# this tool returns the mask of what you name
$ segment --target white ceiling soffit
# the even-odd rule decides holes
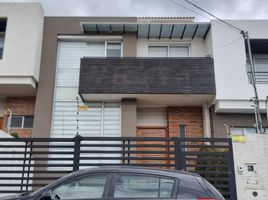
[[[197,37],[201,38],[205,38],[210,28],[210,23],[200,23],[178,24],[139,24],[135,23],[129,24],[118,24],[85,23],[81,23],[83,30],[86,34],[113,34],[132,33],[136,33],[139,38],[171,38],[169,39],[176,38],[193,38]]]

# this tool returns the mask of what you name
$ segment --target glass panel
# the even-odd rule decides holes
[[[22,128],[23,116],[12,116],[11,120],[10,127],[15,128]]]
[[[244,128],[234,128],[230,129],[231,136],[232,135],[244,135]]]
[[[165,198],[170,198],[171,196],[174,184],[174,180],[170,179],[163,179],[165,178],[161,179],[160,184],[160,197]]]
[[[156,198],[158,197],[159,185],[159,178],[155,177],[150,177],[134,175],[119,175],[117,178],[115,185],[114,197],[117,198]]]
[[[59,199],[64,200],[77,199],[75,200],[83,199],[102,198],[103,193],[108,175],[94,175],[96,176],[83,177],[70,182],[66,184],[62,185],[55,189],[51,192],[51,199],[53,200],[57,200]]]
[[[189,50],[187,46],[170,46],[169,49],[169,57],[188,57],[189,55]]]
[[[245,133],[250,134],[255,134],[256,132],[256,128],[245,128]]]
[[[268,58],[257,58],[253,59],[255,60],[255,67],[257,72],[268,72]]]
[[[107,43],[107,57],[121,57],[121,43]]]
[[[4,34],[2,33],[0,33],[0,59],[1,59],[3,55],[4,41]]]
[[[166,46],[149,46],[148,52],[148,56],[151,57],[168,57],[168,47]]]
[[[33,116],[25,116],[24,119],[24,128],[32,128],[33,126]]]

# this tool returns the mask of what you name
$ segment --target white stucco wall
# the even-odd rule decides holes
[[[254,95],[253,89],[249,82],[247,74],[246,65],[246,56],[245,49],[244,40],[241,36],[241,34],[229,28],[214,21],[211,22],[212,38],[212,45],[215,68],[216,89],[217,91],[216,98],[217,100],[228,101],[232,104],[231,100],[237,100],[244,101],[248,102]],[[241,29],[249,32],[250,38],[255,39],[261,38],[263,39],[268,38],[268,20],[260,20],[256,21],[253,20],[249,21],[228,21],[232,24],[240,28]],[[264,101],[267,95],[268,97],[268,84],[258,84],[257,86],[259,94],[259,98]],[[250,103],[247,104],[250,106]]]
[[[246,134],[246,143],[233,143],[234,157],[236,178],[237,192],[238,196],[238,200],[250,200],[254,199],[259,200],[267,200],[268,198],[268,139],[268,135],[254,134]],[[255,172],[248,172],[247,165],[253,165],[255,169]],[[253,197],[252,193],[255,192],[259,193],[257,197]]]
[[[0,18],[7,18],[7,23],[4,46],[3,57],[0,61],[0,77],[31,77],[38,81],[39,75],[43,31],[44,11],[39,3],[0,3]]]
[[[145,38],[139,38],[137,41],[137,56],[140,57],[148,57],[148,46],[151,45],[161,45],[172,44],[185,45],[189,45],[190,47],[190,56],[193,57],[204,57],[208,55],[205,44],[205,40],[202,38],[196,38],[192,40],[190,39],[151,39],[149,40]]]

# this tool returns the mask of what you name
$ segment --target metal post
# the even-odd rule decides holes
[[[74,150],[73,165],[73,171],[75,171],[79,170],[80,158],[80,148],[82,137],[83,136],[77,135],[73,138],[74,140]]]
[[[186,170],[186,164],[185,153],[182,151],[181,142],[180,138],[174,138],[175,150],[175,169],[178,170]]]
[[[257,133],[264,133],[264,131],[262,125],[262,121],[260,112],[259,99],[256,84],[255,68],[252,56],[250,41],[248,32],[242,32],[243,37],[245,38],[247,43],[247,47],[249,59],[251,70],[251,83],[254,89],[254,92],[255,96],[253,100],[255,109],[255,119],[256,123]]]
[[[229,178],[230,182],[229,180],[230,186],[230,199],[233,200],[237,200],[237,196],[236,183],[235,172],[234,163],[233,150],[232,141],[233,140],[229,139],[229,152],[228,161],[229,175],[228,173]]]

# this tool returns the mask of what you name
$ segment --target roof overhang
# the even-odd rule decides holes
[[[116,34],[132,33],[136,33],[138,38],[159,38],[159,39],[163,38],[167,38],[171,39],[174,38],[191,38],[193,39],[197,37],[200,38],[205,38],[210,28],[210,23],[157,23],[159,24],[153,23],[98,23],[82,22],[81,25],[85,34],[107,34],[111,35]]]
[[[0,75],[0,96],[35,96],[36,94],[36,80],[32,77],[1,77]]]

